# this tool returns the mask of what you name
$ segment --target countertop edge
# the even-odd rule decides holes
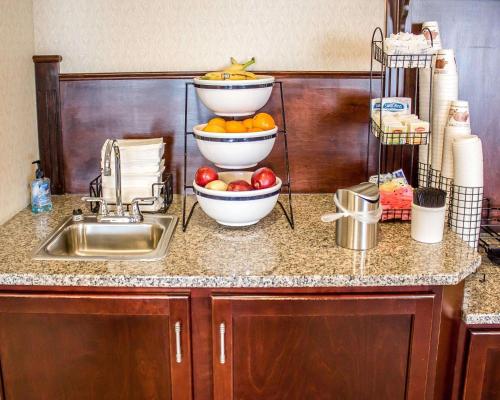
[[[128,287],[135,288],[142,287],[149,288],[153,287],[172,288],[269,288],[354,287],[384,286],[388,287],[407,286],[445,286],[458,284],[477,269],[481,263],[481,257],[472,261],[470,266],[459,273],[455,274],[421,275],[381,275],[377,277],[371,276],[365,279],[350,275],[335,275],[327,276],[323,275],[309,276],[189,276],[120,275],[106,276],[82,275],[54,274],[0,274],[0,286],[52,286],[75,287]]]

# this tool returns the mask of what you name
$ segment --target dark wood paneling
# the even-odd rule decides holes
[[[350,295],[326,297],[274,297],[256,296],[238,297],[214,296],[213,301],[213,346],[215,400],[246,399],[329,399],[333,398],[352,399],[431,399],[434,395],[428,393],[427,388],[430,384],[431,334],[433,326],[434,294],[400,295]],[[219,338],[221,322],[226,324],[225,343],[226,363],[220,363],[221,342]]]
[[[493,200],[494,204],[500,204],[500,159],[498,155],[500,147],[500,136],[497,131],[500,124],[500,76],[497,71],[500,64],[500,43],[498,39],[498,22],[500,18],[500,1],[482,0],[411,0],[407,26],[417,25],[425,21],[437,20],[439,24],[442,41],[444,48],[454,48],[459,72],[459,98],[469,101],[471,113],[471,124],[473,133],[478,135],[483,143],[484,163],[485,195]]]
[[[467,357],[463,390],[463,400],[496,400],[500,399],[500,330],[486,329],[471,329],[469,332],[469,341],[467,351]]]
[[[42,167],[47,177],[51,177],[51,189],[54,194],[60,194],[64,193],[64,188],[62,162],[62,142],[60,126],[60,103],[59,80],[59,66],[62,59],[60,56],[34,56],[35,70],[36,96],[39,150]]]
[[[0,357],[6,398],[12,400],[77,399],[172,399],[191,400],[191,388],[189,306],[187,297],[151,296],[88,295],[84,296],[45,294],[0,294]],[[175,338],[174,325],[176,321],[182,321],[182,339],[181,346],[184,358],[180,364],[175,361]]]
[[[211,295],[229,295],[294,296],[307,296],[311,298],[319,298],[323,296],[343,296],[356,294],[361,297],[378,295],[383,296],[388,294],[406,296],[433,294],[435,299],[434,304],[432,337],[429,344],[430,352],[428,392],[432,393],[433,379],[437,379],[436,386],[447,384],[439,382],[451,367],[444,362],[438,360],[447,354],[447,350],[438,352],[438,347],[451,343],[452,339],[446,339],[446,335],[454,335],[446,327],[448,323],[442,321],[460,313],[454,293],[461,290],[461,286],[446,288],[447,295],[442,293],[444,288],[423,286],[417,287],[354,287],[344,288],[340,287],[318,288],[221,288],[217,289],[203,288],[186,289],[182,288],[139,288],[65,287],[21,286],[0,286],[0,291],[3,295],[20,296],[31,295],[35,298],[43,298],[56,296],[81,298],[102,298],[104,302],[109,297],[153,298],[157,296],[168,296],[175,295],[191,297],[191,319],[192,323],[191,334],[193,346],[192,352],[193,366],[193,384],[194,398],[198,400],[213,400],[212,336]],[[122,310],[127,313],[140,314],[144,306],[138,303],[133,307],[129,304]],[[54,304],[55,308],[68,313],[72,309]],[[91,305],[86,305],[85,313],[94,312],[103,306],[91,309]],[[37,302],[32,302],[29,311],[37,311]],[[7,307],[13,311],[16,306],[10,302]],[[434,397],[438,399],[446,400],[450,397]],[[0,342],[0,360],[2,359]],[[437,366],[437,373],[433,372]],[[444,367],[444,371],[438,370]]]
[[[184,91],[186,79],[167,77],[120,79],[116,76],[112,79],[91,79],[87,76],[84,80],[62,79],[61,84],[63,149],[66,191],[71,193],[88,191],[88,182],[98,174],[100,149],[106,138],[130,138],[163,137],[166,143],[166,168],[174,173],[177,191],[182,177]],[[368,96],[369,81],[361,74],[350,75],[339,73],[326,78],[308,77],[304,78],[285,73],[282,78],[284,85],[293,189],[299,192],[330,192],[339,187],[355,184],[365,179],[367,143]],[[197,100],[193,89],[190,94],[189,130],[197,123],[205,122],[212,116]],[[279,175],[284,176],[282,153],[283,140],[279,140],[269,158],[260,164],[272,167]],[[208,162],[201,157],[194,141],[190,139],[188,151],[191,167],[188,171],[188,180],[192,179],[196,168]],[[275,116],[278,124],[282,125],[279,107],[279,94],[276,89],[264,110]]]

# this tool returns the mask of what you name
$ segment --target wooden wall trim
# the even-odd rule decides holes
[[[35,72],[36,98],[39,150],[39,154],[43,170],[45,171],[46,176],[51,179],[51,189],[53,194],[60,194],[64,193],[64,182],[63,163],[60,104],[59,76],[61,56],[53,55],[47,56],[34,56]]]
[[[62,56],[58,55],[34,55],[32,58],[34,63],[55,63],[59,62],[59,64],[62,60]]]
[[[60,74],[59,79],[63,81],[98,80],[118,80],[141,79],[188,79],[205,74],[205,71],[172,71],[170,72],[127,72],[105,73],[66,73]],[[278,79],[282,78],[313,79],[370,79],[370,71],[256,71],[256,73],[261,74],[271,75]],[[374,77],[378,77],[380,73],[376,72]]]

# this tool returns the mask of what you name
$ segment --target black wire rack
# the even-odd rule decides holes
[[[399,97],[405,92],[404,81],[406,69],[416,69],[414,86],[415,90],[412,94],[412,113],[417,114],[417,110],[419,94],[418,90],[420,70],[424,68],[430,68],[433,72],[432,54],[415,54],[397,55],[387,54],[384,50],[384,35],[382,30],[379,26],[373,32],[371,44],[370,89],[370,103],[374,97],[374,82],[380,80],[380,89],[379,96],[381,104],[380,121],[376,121],[370,117],[368,132],[367,156],[366,163],[367,177],[371,176],[370,163],[370,153],[372,136],[376,138],[378,147],[376,171],[380,185],[380,175],[400,169],[404,171],[409,184],[413,186],[415,180],[419,186],[429,186],[429,166],[423,163],[417,164],[418,145],[428,145],[431,140],[431,130],[422,132],[409,132],[391,133],[382,131],[383,123],[382,109],[383,99],[389,97]],[[411,209],[384,209],[381,221],[411,221]],[[429,84],[429,93],[432,94],[432,78]],[[379,63],[379,70],[375,66],[374,61]],[[427,147],[428,157],[430,156],[430,146]],[[429,101],[429,115],[431,115],[431,105]],[[433,46],[431,34],[431,47]]]
[[[428,144],[430,132],[429,131],[415,132],[402,132],[394,133],[384,132],[372,118],[371,122],[372,130],[372,134],[380,140],[383,145],[424,145]]]
[[[485,250],[486,254],[491,261],[497,265],[500,265],[500,206],[492,206],[489,199],[483,199],[483,206],[481,218],[481,227],[479,239],[479,246]]]
[[[151,196],[162,199],[162,207],[158,210],[154,211],[154,213],[166,213],[173,201],[173,177],[171,173],[165,173],[163,182],[153,183],[151,186]],[[99,175],[90,182],[89,187],[89,193],[90,197],[102,197],[103,193],[102,186],[102,175]],[[99,203],[90,201],[89,206],[91,212],[96,213],[99,211]],[[152,206],[156,202],[145,202],[140,204],[143,206]],[[129,212],[130,205],[129,203],[124,203],[124,208]],[[115,203],[110,202],[109,205],[115,205]],[[143,211],[147,213],[148,211]]]
[[[286,175],[286,181],[282,183],[281,192],[285,189],[288,200],[288,210],[280,199],[277,202],[291,228],[294,229],[294,219],[292,203],[292,196],[288,146],[286,120],[283,85],[282,81],[275,81],[272,88],[279,86],[281,113],[283,127],[279,129],[277,137],[282,137],[284,141],[284,159]],[[192,184],[188,184],[187,177],[188,163],[189,161],[187,148],[188,146],[188,137],[195,137],[194,132],[188,129],[188,112],[190,87],[194,87],[194,83],[190,82],[185,82],[184,126],[184,154],[183,177],[183,191],[182,214],[182,226],[183,232],[185,232],[192,217],[194,210],[198,204],[197,200],[193,203],[188,213],[187,210],[187,193],[189,189],[194,194],[194,188]]]
[[[477,247],[479,239],[481,227],[483,208],[483,187],[467,187],[452,185],[450,199],[448,214],[448,226],[462,238],[466,242],[472,247]]]

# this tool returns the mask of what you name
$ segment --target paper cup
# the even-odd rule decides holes
[[[447,126],[462,127],[470,127],[470,120],[469,105],[468,101],[463,101],[457,100],[451,102],[450,107]]]
[[[442,160],[441,173],[443,177],[454,179],[453,149],[453,143],[455,139],[466,137],[471,135],[471,130],[467,127],[457,127],[447,126],[444,130],[444,142]]]
[[[455,59],[454,50],[452,49],[439,49],[436,56],[436,61],[434,73],[437,74],[444,74],[442,75],[450,74],[452,75],[457,74],[457,68]]]
[[[454,184],[458,186],[467,187],[483,187],[483,156],[481,139],[474,135],[470,135],[470,136],[458,138],[454,140],[452,146],[454,165]]]
[[[429,45],[436,49],[441,49],[442,44],[439,30],[438,21],[427,21],[422,24],[422,33],[426,39]]]

